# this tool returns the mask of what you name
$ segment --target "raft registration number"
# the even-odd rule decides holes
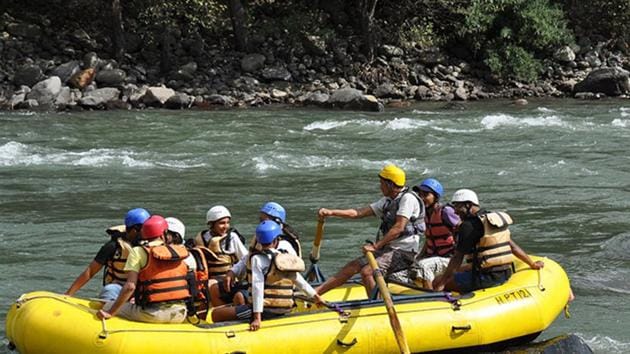
[[[507,293],[504,294],[499,296],[495,296],[495,299],[497,303],[501,305],[516,301],[519,301],[524,299],[529,298],[532,296],[530,292],[526,289],[520,289],[515,291]]]

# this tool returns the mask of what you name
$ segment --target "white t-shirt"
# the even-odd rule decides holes
[[[421,214],[422,209],[417,198],[410,193],[404,193],[400,199],[399,207],[396,213],[397,216],[402,216],[409,220],[412,218],[419,218]],[[399,249],[416,252],[419,250],[420,240],[422,235],[417,234],[412,236],[406,237],[401,239],[397,238],[391,241],[388,246],[395,249]],[[377,217],[382,218],[384,214],[384,209],[393,199],[388,197],[384,197],[379,200],[371,204],[370,207]]]

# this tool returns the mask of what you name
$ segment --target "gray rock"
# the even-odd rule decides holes
[[[281,68],[267,68],[263,69],[262,73],[262,77],[266,80],[271,81],[290,81],[292,77],[291,73],[285,68],[283,67],[279,67]]]
[[[139,87],[134,84],[127,84],[123,85],[122,92],[122,100],[127,101],[135,105],[136,104],[141,101],[145,94],[148,88],[146,85]]]
[[[142,102],[148,106],[156,106],[158,107],[163,105],[169,98],[175,94],[175,90],[162,86],[156,87],[148,87],[146,93],[143,97]]]
[[[250,54],[241,59],[241,69],[245,72],[254,72],[260,69],[264,66],[266,58],[263,54]]]
[[[172,79],[176,80],[185,81],[192,81],[195,77],[195,73],[198,67],[196,62],[190,62],[182,66],[172,75]]]
[[[455,99],[464,101],[468,100],[468,95],[467,90],[463,87],[459,87],[455,90],[454,95],[454,97]]]
[[[71,90],[69,87],[65,86],[61,88],[61,89],[54,101],[54,105],[59,108],[63,108],[73,103],[72,98]]]
[[[84,55],[83,60],[83,69],[94,68],[98,66],[100,60],[99,59],[97,54],[93,52],[89,52]]]
[[[385,44],[380,47],[379,50],[380,53],[390,58],[395,57],[400,57],[404,55],[404,50],[398,47],[391,45],[389,45]]]
[[[287,97],[288,95],[289,94],[285,91],[274,88],[271,91],[270,96],[273,98],[279,99],[283,99]]]
[[[385,84],[380,85],[375,89],[374,94],[377,98],[391,98],[395,99],[404,98],[404,93],[393,85],[389,83],[385,83]]]
[[[26,93],[21,92],[19,93],[15,93],[9,100],[7,104],[8,104],[9,109],[13,109],[19,107],[20,104],[24,101],[26,97]]]
[[[371,95],[365,95],[360,91],[350,88],[346,88],[335,91],[328,100],[328,105],[333,108],[368,111],[373,111],[382,112],[384,108],[383,104]]]
[[[38,104],[42,106],[52,104],[55,99],[61,90],[62,84],[60,78],[56,76],[53,76],[45,80],[39,82],[33,86],[31,90],[26,97],[28,99],[32,99],[37,100]]]
[[[554,52],[553,58],[561,62],[565,62],[565,63],[574,61],[576,57],[576,56],[573,50],[568,46],[564,46],[559,48]]]
[[[37,25],[33,24],[17,23],[9,23],[6,27],[6,31],[10,34],[16,37],[21,37],[30,39],[34,39],[38,38],[41,34],[41,28]]]
[[[166,109],[183,109],[188,108],[192,105],[193,101],[193,97],[192,97],[185,93],[177,92],[167,100],[164,105]]]
[[[101,109],[106,107],[106,104],[111,101],[118,100],[120,94],[120,90],[116,88],[107,87],[93,90],[85,94],[79,101],[80,105],[89,108]]]
[[[325,40],[319,36],[313,35],[305,35],[302,39],[302,43],[306,51],[310,54],[316,56],[324,56],[326,53],[326,48],[327,46]]]
[[[15,108],[20,109],[37,109],[39,108],[39,104],[37,100],[33,99],[27,99],[17,104]]]
[[[64,84],[75,74],[80,71],[79,61],[74,60],[65,63],[58,66],[52,70],[51,75],[58,76],[63,84]]]
[[[39,66],[32,64],[27,64],[20,67],[14,74],[13,83],[17,86],[25,85],[30,87],[40,81],[44,78],[42,71]]]
[[[630,93],[630,74],[628,71],[618,68],[604,68],[591,71],[587,77],[582,81],[576,84],[574,88],[575,93],[583,92],[602,93],[609,96],[618,96]]]
[[[120,69],[107,69],[105,70],[99,70],[95,77],[95,80],[100,87],[120,87],[124,82],[126,78],[126,72]]]
[[[314,92],[307,95],[306,96],[304,100],[304,103],[308,105],[312,105],[321,106],[326,104],[330,98],[331,97],[327,94],[318,92]]]
[[[235,105],[233,104],[237,101],[232,97],[224,95],[214,94],[206,97],[205,100],[210,104],[217,105],[230,106]]]
[[[84,48],[88,50],[96,50],[98,47],[98,43],[93,39],[92,39],[86,31],[82,29],[78,29],[73,32],[72,32],[71,36],[76,43],[80,45]]]

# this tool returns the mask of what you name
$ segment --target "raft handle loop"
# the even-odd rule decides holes
[[[571,315],[569,311],[569,307],[570,307],[569,303],[567,303],[564,308],[564,314],[566,319],[572,318],[571,317]]]
[[[470,325],[466,325],[464,326],[452,326],[451,330],[452,332],[461,331],[468,331],[472,329],[472,326]]]
[[[358,341],[355,336],[355,338],[349,343],[346,343],[339,339],[337,339],[337,344],[340,346],[344,347],[349,348],[353,346],[358,343]]]
[[[542,286],[542,278],[541,269],[539,269],[537,270],[538,274],[538,289],[542,292],[544,292],[546,290],[544,286],[543,284]]]
[[[229,338],[234,338],[236,335],[234,331],[230,330],[230,331],[225,332],[226,337]]]
[[[105,319],[101,319],[102,325],[102,330],[100,334],[99,332],[99,336],[98,334],[99,339],[106,339],[108,336],[108,331],[107,331]]]

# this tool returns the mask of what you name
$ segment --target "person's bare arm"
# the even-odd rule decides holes
[[[99,272],[103,265],[93,260],[85,269],[75,280],[70,287],[65,293],[67,295],[73,295],[80,289],[98,272]]]

